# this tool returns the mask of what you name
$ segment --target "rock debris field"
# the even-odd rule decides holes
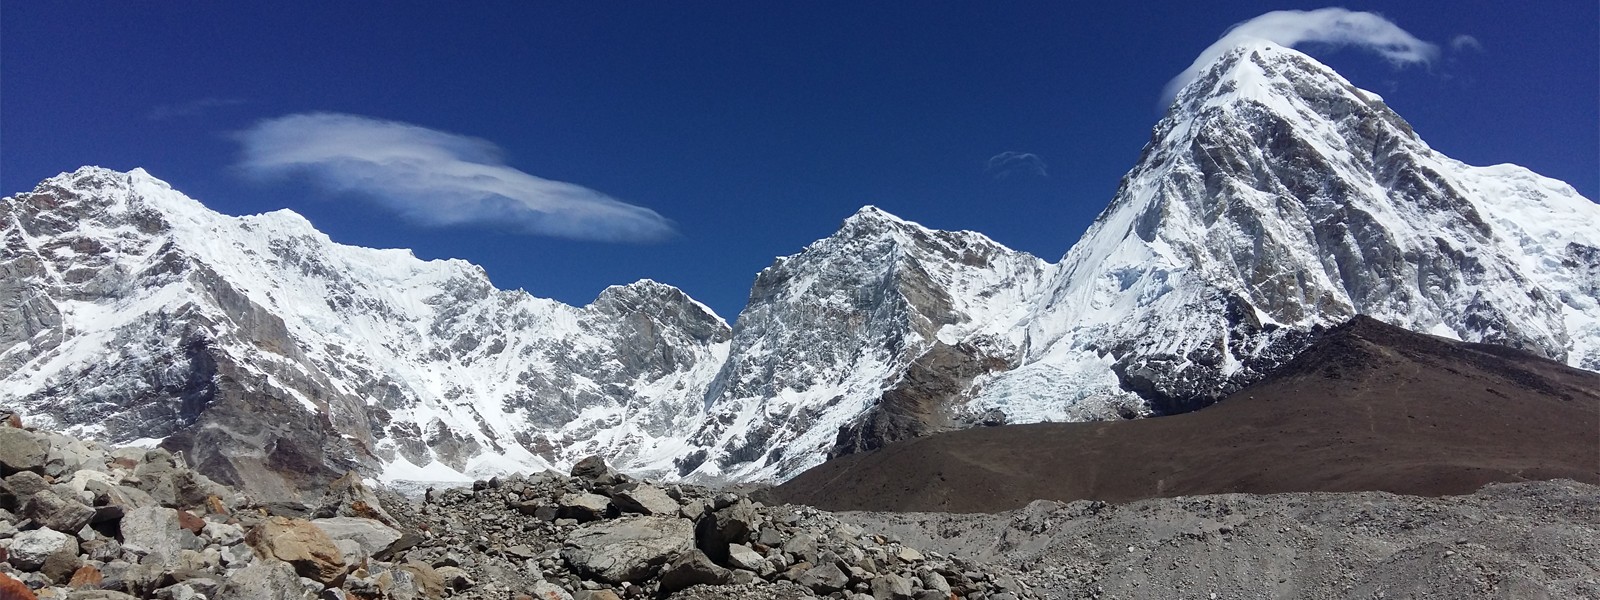
[[[802,506],[767,506],[739,493],[678,484],[651,484],[617,473],[598,459],[584,460],[567,475],[553,472],[480,481],[469,488],[431,490],[418,500],[367,487],[352,474],[334,483],[319,506],[257,501],[204,477],[163,449],[115,448],[23,427],[15,417],[0,427],[0,598],[213,600],[378,599],[608,600],[625,598],[914,600],[1061,598],[1600,598],[1600,487],[1564,480],[1487,486],[1473,495],[1433,498],[1367,493],[1194,496],[1123,503],[1037,501],[1022,509],[998,514],[828,512]]]

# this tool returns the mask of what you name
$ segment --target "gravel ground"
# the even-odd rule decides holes
[[[1023,582],[1046,598],[1349,598],[1600,598],[1600,487],[1567,480],[1555,481],[1488,485],[1472,495],[1437,497],[1404,496],[1379,492],[1336,493],[1234,494],[1155,499],[1115,505],[1091,501],[1035,502],[1022,509],[997,514],[837,512],[841,520],[903,540],[906,544],[1015,571]]]

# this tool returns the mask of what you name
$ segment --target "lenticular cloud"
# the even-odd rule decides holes
[[[300,174],[333,191],[358,193],[415,222],[429,226],[494,225],[528,233],[578,239],[630,242],[658,241],[673,234],[672,223],[654,211],[619,201],[579,185],[540,178],[503,164],[498,147],[488,141],[404,123],[336,113],[293,114],[264,121],[237,135],[244,149],[240,165],[247,173],[270,176]]]
[[[1287,47],[1309,42],[1358,47],[1378,54],[1397,67],[1406,65],[1431,63],[1439,54],[1438,46],[1419,39],[1376,13],[1350,11],[1342,8],[1324,8],[1310,11],[1287,10],[1270,12],[1234,25],[1216,42],[1204,50],[1190,66],[1167,84],[1162,98],[1169,103],[1182,87],[1197,77],[1200,70],[1232,48],[1245,41],[1265,40]]]

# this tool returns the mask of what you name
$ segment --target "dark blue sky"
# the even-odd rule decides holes
[[[934,228],[978,230],[1006,244],[1055,261],[1106,204],[1158,119],[1161,87],[1231,25],[1271,10],[1324,6],[1298,2],[1118,3],[1086,8],[1079,3],[807,2],[787,6],[742,2],[264,3],[7,2],[0,10],[0,192],[11,194],[83,164],[145,169],[215,209],[235,215],[291,207],[341,243],[412,248],[424,258],[459,257],[484,265],[497,284],[576,304],[589,302],[605,286],[647,277],[677,285],[733,320],[758,270],[830,232],[860,205],[872,204]],[[1445,49],[1434,65],[1400,69],[1357,49],[1302,48],[1386,99],[1433,147],[1470,164],[1516,163],[1569,182],[1593,200],[1600,189],[1600,13],[1593,1],[1343,3],[1346,8],[1379,12],[1412,34]],[[237,134],[266,119],[320,110],[397,121],[494,142],[507,165],[543,178],[574,183],[658,212],[676,224],[676,236],[650,245],[577,241],[478,226],[421,227],[354,195],[328,192],[297,179],[246,177]],[[1049,175],[985,173],[986,160],[1007,151],[1038,154]],[[1482,48],[1452,49],[1458,35],[1472,35]]]

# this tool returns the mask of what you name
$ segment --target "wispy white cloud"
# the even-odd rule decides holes
[[[986,164],[985,172],[998,179],[1005,179],[1019,173],[1044,177],[1048,177],[1048,169],[1043,159],[1032,153],[1006,151],[991,157]]]
[[[1468,50],[1480,52],[1484,49],[1479,40],[1473,36],[1466,34],[1460,34],[1451,39],[1450,45],[1451,49],[1458,52]]]
[[[237,135],[244,149],[239,165],[248,173],[261,176],[304,175],[327,189],[360,194],[414,222],[428,226],[475,225],[507,227],[520,232],[577,239],[636,242],[658,241],[674,234],[672,222],[650,209],[628,204],[582,186],[540,178],[503,164],[500,149],[489,141],[404,123],[336,113],[291,114],[261,122]]]
[[[1250,40],[1265,40],[1287,47],[1309,42],[1361,48],[1378,54],[1397,67],[1412,64],[1429,64],[1439,56],[1438,45],[1421,40],[1378,14],[1352,11],[1341,8],[1324,8],[1310,11],[1291,10],[1273,11],[1234,25],[1216,42],[1204,50],[1190,66],[1167,84],[1163,97],[1168,102],[1205,67],[1232,48]]]
[[[184,102],[165,104],[154,107],[146,114],[146,118],[153,121],[158,121],[184,117],[192,117],[216,109],[241,105],[247,103],[245,99],[233,98],[206,97]]]

